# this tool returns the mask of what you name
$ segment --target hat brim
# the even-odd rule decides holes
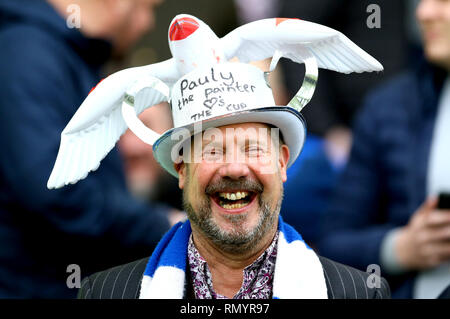
[[[306,137],[306,124],[301,113],[290,107],[282,106],[273,106],[254,109],[246,111],[242,111],[231,113],[218,117],[202,121],[202,131],[214,127],[219,127],[227,125],[243,123],[256,122],[269,124],[279,128],[285,143],[289,148],[290,152],[290,157],[287,167],[291,166],[300,154]],[[155,158],[165,170],[167,170],[172,176],[178,177],[178,173],[176,172],[172,158],[173,149],[177,144],[180,145],[194,133],[194,124],[184,126],[170,129],[162,135],[153,145],[153,153]],[[172,134],[178,137],[177,130],[189,130],[190,136],[183,140],[171,138]],[[179,150],[174,150],[178,153]]]

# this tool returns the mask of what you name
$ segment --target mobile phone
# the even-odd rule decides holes
[[[437,208],[440,209],[450,209],[450,193],[440,193],[438,199],[438,203]]]

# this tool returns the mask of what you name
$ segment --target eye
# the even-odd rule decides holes
[[[203,150],[202,155],[203,159],[208,160],[213,160],[218,159],[222,157],[223,152],[220,148],[214,147],[207,147]]]
[[[258,145],[250,145],[249,147],[248,145],[246,152],[248,155],[249,156],[259,156],[264,154],[264,149]]]

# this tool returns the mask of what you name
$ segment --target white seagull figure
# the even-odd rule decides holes
[[[255,21],[237,28],[222,38],[218,38],[208,25],[194,16],[183,14],[175,17],[170,24],[168,37],[172,58],[162,62],[123,70],[109,76],[103,80],[91,91],[62,132],[60,146],[55,164],[47,184],[48,189],[63,187],[85,178],[89,172],[98,169],[101,160],[105,157],[129,126],[143,126],[136,122],[136,116],[147,108],[165,101],[169,101],[170,89],[179,78],[198,67],[224,62],[236,57],[244,63],[273,57],[270,68],[272,72],[281,56],[298,63],[305,63],[308,69],[311,64],[316,68],[311,71],[313,82],[317,77],[317,67],[344,73],[374,71],[380,71],[384,69],[379,62],[338,31],[318,24],[297,19],[274,18]],[[289,105],[300,110],[311,98],[314,87],[307,89],[302,87],[299,91],[309,91],[305,95],[304,101],[300,101],[301,106],[293,100]],[[139,136],[151,146],[159,136],[155,133],[151,137]],[[133,108],[127,110],[123,105],[124,99],[132,99]]]

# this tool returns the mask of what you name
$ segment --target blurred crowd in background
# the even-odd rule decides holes
[[[271,17],[297,18],[326,25],[340,31],[383,64],[384,72],[347,75],[320,69],[317,87],[312,100],[303,111],[308,127],[308,137],[301,155],[289,170],[281,213],[284,219],[301,233],[305,241],[321,255],[366,271],[369,265],[377,265],[390,284],[393,298],[436,298],[450,282],[450,211],[437,208],[436,194],[450,190],[450,130],[446,128],[445,116],[450,117],[450,1],[442,0],[226,0],[213,2],[205,0],[180,1],[172,0],[0,0],[0,146],[0,298],[73,298],[78,291],[67,287],[68,264],[80,265],[82,276],[149,255],[163,233],[184,217],[181,192],[176,179],[163,170],[153,158],[152,150],[129,131],[123,135],[114,151],[107,156],[97,171],[78,183],[58,190],[47,190],[46,183],[57,155],[61,132],[91,89],[105,76],[125,68],[159,62],[171,57],[167,40],[167,30],[172,17],[181,13],[191,14],[205,21],[219,37],[248,22]],[[284,59],[272,76],[275,100],[278,105],[286,105],[298,90],[303,78],[304,67]],[[170,105],[162,103],[140,114],[144,124],[161,134],[172,127]],[[76,4],[81,12],[80,28],[68,25],[71,4]],[[379,11],[379,26],[371,27],[367,21],[373,12],[367,8],[375,3]],[[267,68],[267,60],[257,64]]]

